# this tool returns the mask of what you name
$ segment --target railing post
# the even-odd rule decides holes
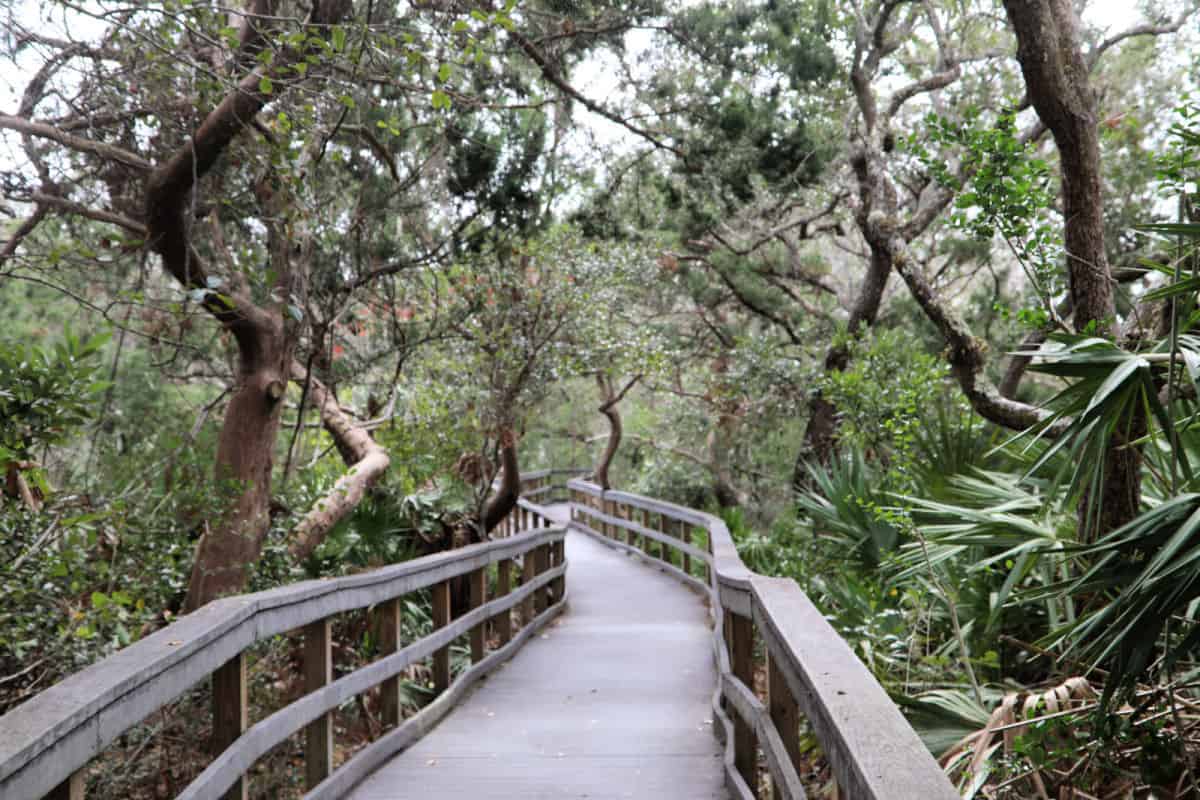
[[[781,737],[789,757],[798,774],[802,771],[799,746],[799,729],[800,717],[798,705],[774,656],[768,651],[767,655],[768,669],[768,706],[771,719]]]
[[[534,551],[535,574],[540,575],[547,571],[549,564],[549,544],[544,544],[538,546]],[[546,589],[542,588],[534,592],[535,599],[535,611],[539,615],[547,609],[548,605],[548,595]]]
[[[310,624],[304,628],[304,667],[306,692],[311,693],[329,684],[332,680],[332,660],[331,621],[327,618]],[[306,727],[305,768],[307,789],[312,790],[333,771],[333,713],[326,713],[315,720]]]
[[[212,673],[212,695],[213,717],[210,747],[213,757],[217,756],[233,743],[248,727],[248,705],[246,663],[244,654],[239,654]],[[224,796],[224,800],[246,800],[248,795],[246,778],[242,774]]]
[[[512,591],[512,568],[513,562],[509,559],[503,559],[497,563],[497,593],[500,598],[506,596]],[[495,621],[497,635],[501,646],[506,645],[512,638],[512,616],[511,609],[506,609],[499,614]]]
[[[45,800],[84,800],[86,784],[86,769],[80,768],[45,796]]]
[[[380,628],[380,651],[382,655],[388,655],[396,652],[400,649],[402,624],[402,603],[400,597],[383,602],[379,608]],[[401,722],[402,678],[398,675],[384,681],[381,685],[381,701],[384,726],[398,726]]]
[[[528,585],[536,576],[536,548],[525,552],[523,557],[522,576],[522,586]],[[522,600],[522,625],[528,625],[534,617],[535,611],[535,597],[531,595]]]
[[[481,607],[486,600],[487,576],[486,567],[481,567],[469,573],[469,605],[472,610]],[[483,660],[486,650],[486,621],[482,621],[470,630],[470,644],[472,663],[478,663]]]
[[[669,529],[670,521],[666,515],[660,513],[658,516],[657,530],[661,533],[667,534]],[[658,545],[659,552],[658,556],[660,560],[667,560],[667,544],[659,542]],[[651,543],[647,542],[647,554],[651,555],[650,551]]]
[[[556,567],[562,566],[565,562],[565,540],[560,540],[551,544],[551,566]],[[565,575],[553,579],[551,586],[554,600],[556,603],[562,600],[565,594]]]
[[[752,691],[754,687],[753,655],[754,633],[753,620],[725,611],[726,636],[732,672],[734,676]],[[754,728],[736,712],[731,714],[734,730],[735,766],[753,792],[757,784],[756,768],[757,756]]]
[[[448,579],[432,586],[432,606],[433,626],[435,630],[442,628],[449,624],[451,620],[450,583]],[[450,644],[434,652],[433,659],[433,672],[435,693],[440,694],[450,685]]]
[[[691,525],[687,524],[681,522],[681,540],[686,545],[690,545],[692,541],[692,530]],[[686,574],[691,575],[691,555],[686,551],[682,551],[682,569]]]

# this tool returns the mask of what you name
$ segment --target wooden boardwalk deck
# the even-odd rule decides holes
[[[685,798],[693,800],[728,797],[723,778],[720,746],[713,735],[710,703],[717,679],[712,657],[712,641],[704,599],[675,580],[629,558],[578,532],[567,538],[569,608],[563,616],[485,682],[429,734],[361,783],[350,796],[358,800],[401,800],[534,798]],[[551,509],[565,524],[566,506]]]

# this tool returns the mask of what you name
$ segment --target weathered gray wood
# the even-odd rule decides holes
[[[480,544],[334,580],[307,581],[259,593],[215,601],[110,657],[61,681],[0,719],[0,797],[41,797],[86,763],[116,737],[199,682],[256,641],[298,628],[330,615],[373,605],[496,561],[520,555],[532,541],[552,540],[563,532],[550,529]]]
[[[84,800],[86,785],[86,770],[78,770],[60,784],[46,796],[45,800]]]
[[[566,541],[570,566],[570,611],[527,646],[506,667],[496,672],[430,733],[348,795],[350,800],[471,798],[475,800],[576,798],[652,800],[709,800],[726,797],[720,751],[710,733],[709,693],[715,686],[705,608],[699,598],[656,573],[606,551],[599,538],[572,536]]]
[[[283,708],[255,724],[208,766],[180,795],[178,800],[217,800],[236,777],[249,770],[255,762],[270,750],[314,720],[418,661],[429,657],[469,631],[474,626],[505,607],[511,607],[532,593],[541,590],[566,569],[565,565],[543,575],[506,598],[499,598],[465,614],[444,627],[392,655],[379,659]]]
[[[763,637],[800,708],[805,712],[832,764],[844,796],[872,800],[901,797],[919,797],[923,800],[948,800],[954,796],[952,786],[883,690],[792,581],[757,577],[742,564],[725,524],[711,515],[622,492],[605,492],[585,481],[572,480],[567,487],[578,496],[616,502],[662,514],[705,530],[711,555],[705,562],[710,585],[717,591],[713,605],[740,617],[753,616],[755,626]],[[771,602],[792,612],[764,611],[759,587],[771,584]],[[742,797],[744,783],[733,768],[726,774],[731,792]],[[576,505],[581,516],[608,522],[583,505]],[[714,633],[718,653],[726,648],[725,637],[719,629]],[[849,685],[841,694],[828,695],[827,684]],[[811,623],[803,636],[799,629],[810,619]],[[720,671],[726,675],[733,665],[724,664]],[[778,732],[785,743],[791,732]],[[785,747],[790,762],[793,743]],[[781,629],[796,633],[783,637]]]
[[[246,729],[248,722],[248,687],[245,655],[240,653],[212,674],[212,712],[213,716],[210,752],[213,756],[218,756],[235,742]],[[248,794],[245,773],[239,772],[231,786],[223,796],[224,800],[246,800]]]
[[[303,666],[306,692],[310,693],[320,690],[332,682],[332,625],[329,618],[306,625],[304,632]],[[311,790],[331,773],[333,766],[333,714],[327,711],[307,725],[305,731],[305,764],[306,786]]]
[[[446,627],[451,623],[451,604],[450,585],[449,581],[443,581],[432,588],[432,622],[435,630]],[[433,654],[433,664],[432,668],[435,693],[441,693],[449,686],[451,673],[450,647],[448,643]]]
[[[734,614],[726,609],[725,616],[725,635],[730,657],[731,674],[747,686],[752,686],[754,681],[753,649],[754,645],[754,628],[752,619]],[[754,728],[754,720],[745,718],[740,715],[734,718],[734,742],[735,764],[747,783],[753,788],[756,783],[757,746]]]
[[[683,522],[679,523],[681,531],[680,539],[687,548],[692,546],[692,527]],[[691,555],[685,548],[679,548],[682,555],[682,568],[684,572],[690,575],[692,573],[691,560]]]
[[[499,598],[507,597],[512,589],[512,561],[506,560],[497,563],[497,592]],[[507,644],[512,638],[512,612],[508,608],[495,618],[496,632],[501,645]]]
[[[775,658],[767,652],[768,703],[770,718],[780,737],[788,758],[796,772],[802,768],[799,741],[800,714],[798,705]]]
[[[789,756],[788,749],[763,704],[748,686],[730,674],[724,674],[721,683],[722,695],[728,700],[739,718],[752,727],[756,739],[763,752],[772,779],[774,791],[773,800],[805,800],[807,796],[794,765]]]
[[[541,575],[548,571],[550,567],[549,562],[550,556],[549,545],[542,545],[534,549],[532,553],[535,566],[534,571],[535,575]],[[534,608],[535,610],[535,615],[539,615],[546,610],[549,604],[548,599],[548,593],[544,591],[540,591],[534,594],[535,600]]]
[[[471,610],[481,607],[486,600],[487,578],[486,568],[479,568],[468,575],[470,597],[469,602]],[[478,663],[484,659],[486,647],[486,620],[470,630],[470,646],[472,663]]]
[[[756,577],[752,580],[757,628],[828,757],[841,790],[850,798],[879,798],[915,797],[924,800],[952,800],[959,795],[881,686],[803,593],[787,579]]]
[[[380,654],[386,656],[397,652],[401,649],[402,615],[402,601],[398,598],[383,602],[378,609],[380,629]],[[402,720],[401,698],[402,694],[402,678],[398,675],[382,682],[380,687],[381,695],[382,716],[384,725],[391,727],[398,726]]]
[[[636,533],[644,539],[643,546],[646,552],[650,551],[650,540],[673,547],[694,557],[706,563],[711,562],[712,556],[706,552],[690,544],[686,544],[671,537],[664,533],[649,527],[615,516],[604,514],[586,506],[576,506],[580,517],[577,521],[587,524],[592,524],[581,518],[585,517],[602,522],[601,528],[605,530],[608,525],[624,528]]]
[[[526,555],[522,562],[522,585],[523,587],[532,583],[537,576],[536,569],[536,560],[531,553]],[[521,607],[522,611],[521,616],[522,625],[526,625],[535,617],[535,599],[532,594],[528,594]]]
[[[453,709],[473,685],[508,660],[531,638],[559,615],[565,607],[565,599],[551,607],[542,615],[523,628],[509,644],[488,655],[486,659],[460,675],[449,689],[398,728],[366,747],[322,784],[306,796],[306,800],[340,800],[356,785],[400,752],[425,735]]]
[[[603,544],[614,549],[620,550],[654,569],[669,573],[682,582],[694,588],[703,594],[712,597],[714,593],[708,585],[692,576],[687,575],[674,565],[666,564],[637,548],[632,547],[622,542],[608,539],[604,537],[595,530],[582,523],[571,523],[570,530],[583,533],[596,539]]]

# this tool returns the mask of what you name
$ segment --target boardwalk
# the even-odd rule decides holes
[[[700,596],[675,581],[608,548],[583,534],[571,533],[566,544],[569,567],[569,610],[541,637],[531,642],[506,666],[489,678],[431,733],[365,781],[350,796],[356,800],[535,798],[686,798],[696,800],[725,797],[719,745],[713,735],[710,702],[716,683],[706,609]]]

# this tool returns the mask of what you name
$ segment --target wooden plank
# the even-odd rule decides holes
[[[401,646],[402,632],[402,599],[396,598],[385,602],[378,607],[380,631],[380,655],[388,655],[398,652]],[[398,675],[381,683],[381,696],[382,716],[384,725],[390,727],[398,726],[402,721],[401,699],[402,695],[402,678]]]
[[[397,653],[374,662],[277,711],[254,725],[232,746],[210,764],[179,796],[176,800],[217,800],[238,774],[247,771],[265,754],[324,713],[334,710],[387,677],[395,675],[412,664],[432,656],[436,650],[449,645],[468,632],[471,627],[547,585],[557,574],[552,571],[505,599],[498,599],[455,620],[449,625],[407,646]],[[484,663],[491,663],[498,651],[488,657]]]
[[[244,654],[240,654],[212,673],[212,733],[210,741],[210,753],[215,757],[232,745],[245,730],[248,724],[248,701],[246,660]],[[247,800],[247,779],[241,774],[223,796],[224,800]]]
[[[432,608],[433,626],[435,630],[447,626],[451,621],[451,607],[450,584],[448,580],[434,586],[432,593]],[[450,657],[450,647],[448,643],[446,646],[436,651],[433,656],[433,672],[435,692],[439,694],[449,686],[451,670]]]
[[[43,797],[124,732],[207,677],[254,643],[338,613],[368,607],[502,559],[516,557],[536,544],[563,537],[563,529],[550,529],[483,543],[337,579],[305,581],[262,592],[214,601],[117,653],[69,677],[0,718],[0,797]]]
[[[753,650],[754,646],[754,627],[751,619],[727,611],[725,617],[725,629],[732,674],[747,686],[754,686]],[[753,721],[744,719],[740,714],[734,718],[734,742],[735,764],[739,772],[750,787],[756,787],[757,744]]]
[[[632,563],[599,537],[567,537],[571,610],[522,650],[508,666],[489,677],[431,732],[348,794],[345,800],[473,800],[509,798],[576,798],[657,800],[726,800],[719,748],[711,733],[709,702],[716,685],[706,611],[694,594],[654,570]]]
[[[469,588],[469,607],[473,610],[482,606],[486,602],[487,575],[485,567],[474,571],[468,576]],[[480,663],[486,654],[486,623],[482,622],[472,629],[470,635],[470,646],[472,663]]]
[[[492,653],[481,663],[473,666],[457,678],[449,689],[399,728],[382,737],[359,752],[356,757],[312,792],[306,795],[305,800],[341,800],[358,784],[378,770],[397,754],[425,736],[453,709],[473,685],[515,655],[518,649],[559,615],[566,605],[561,602],[550,608],[519,632],[508,645]]]
[[[540,575],[546,572],[549,568],[549,561],[550,555],[549,550],[550,544],[538,546],[532,553],[535,566],[534,569],[536,575]],[[548,606],[548,592],[544,591],[539,591],[534,594],[535,602],[534,607],[536,615],[539,615],[545,611]]]
[[[739,718],[752,725],[772,778],[773,800],[805,800],[806,794],[795,767],[790,759],[786,748],[764,705],[749,687],[731,675],[723,674],[721,681],[721,692],[723,697],[730,702]]]
[[[777,659],[778,668],[822,746],[844,797],[880,800],[902,797],[918,797],[924,800],[953,800],[960,796],[885,691],[794,582],[786,579],[753,577],[752,584],[756,625],[769,653]]]
[[[333,681],[332,659],[332,622],[328,618],[306,626],[304,630],[304,645],[303,664],[306,694],[318,691]],[[305,727],[305,772],[307,789],[313,789],[333,771],[333,734],[334,722],[332,713],[325,713]]]
[[[680,524],[682,530],[681,539],[685,545],[691,546],[692,540],[692,527],[682,522]],[[690,575],[692,573],[691,560],[691,555],[685,550],[681,550],[682,558],[682,570]]]
[[[512,591],[512,570],[513,562],[509,560],[497,562],[497,597],[505,597]],[[500,645],[506,645],[512,638],[512,614],[510,610],[506,610],[495,618],[495,626]]]
[[[603,522],[616,523],[633,530],[643,539],[658,542],[664,542],[678,550],[689,553],[695,558],[707,564],[712,560],[712,556],[707,552],[693,545],[686,545],[653,528],[640,525],[634,522],[622,520],[616,517],[610,517],[588,508],[581,508],[582,515],[577,525],[584,526],[590,526],[589,520],[599,520],[603,529]],[[645,552],[650,553],[652,549],[649,541],[643,542]]]
[[[522,582],[523,586],[532,583],[537,574],[536,569],[536,560],[534,556],[535,551],[531,551],[525,555],[522,564]],[[530,594],[522,606],[522,624],[526,625],[535,617],[535,598]]]
[[[558,541],[550,544],[552,554],[551,563],[551,567],[558,567],[565,566],[566,562],[565,555],[565,541]],[[566,593],[566,575],[564,571],[563,575],[554,580],[551,585],[553,602],[557,602],[563,599]]]
[[[768,652],[767,656],[768,690],[768,706],[770,718],[781,738],[788,757],[795,770],[799,772],[802,768],[799,737],[800,714],[798,705],[775,658]]]
[[[46,800],[84,800],[86,785],[86,771],[82,769],[76,771],[67,779],[60,784],[46,796]]]

